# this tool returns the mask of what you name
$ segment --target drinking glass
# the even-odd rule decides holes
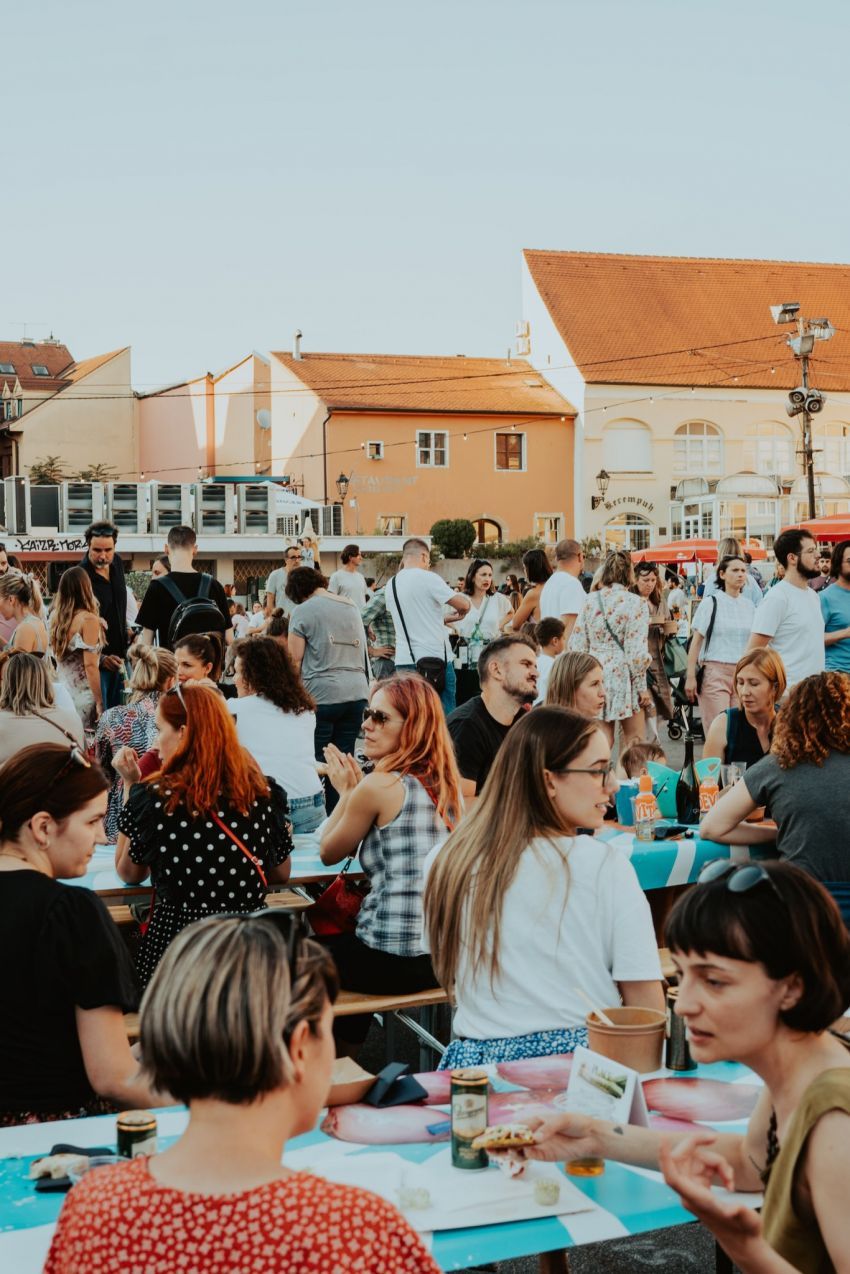
[[[732,762],[734,763],[722,764],[720,768],[721,776],[721,782],[723,789],[731,787],[741,779],[747,768],[747,762]]]

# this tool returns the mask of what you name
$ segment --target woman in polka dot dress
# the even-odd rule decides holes
[[[119,836],[116,852],[116,871],[126,883],[138,883],[151,876],[155,891],[152,913],[137,956],[139,976],[146,984],[171,941],[187,924],[218,912],[251,912],[265,905],[266,884],[285,882],[289,878],[291,844],[286,795],[277,782],[265,776],[238,740],[235,725],[217,691],[201,686],[184,686],[162,696],[156,709],[157,747],[163,767],[142,783],[136,753],[127,747],[116,754],[112,764],[124,780],[125,803],[118,820]]]
[[[334,1056],[331,1003],[338,987],[332,961],[317,943],[301,938],[291,916],[267,910],[258,917],[208,919],[177,937],[151,982],[140,1016],[145,1075],[152,1087],[189,1104],[189,1124],[181,1139],[153,1157],[143,1156],[89,1173],[66,1197],[45,1266],[45,1274],[124,1274],[141,1269],[147,1274],[308,1274],[440,1274],[418,1234],[391,1203],[363,1189],[322,1179],[301,1164],[327,1162],[318,1145],[295,1150],[290,1164],[282,1161],[286,1142],[313,1129],[330,1087]],[[370,1181],[368,1155],[361,1159],[363,1183]]]

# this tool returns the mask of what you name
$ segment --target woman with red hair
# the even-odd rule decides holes
[[[462,811],[460,778],[439,695],[419,674],[400,674],[376,684],[364,714],[364,752],[375,768],[365,777],[355,759],[330,744],[325,750],[329,780],[339,794],[339,801],[323,829],[320,854],[325,864],[336,864],[359,850],[360,865],[372,885],[358,913],[356,932],[324,939],[336,963],[343,988],[369,993],[400,993],[421,991],[438,985],[422,942],[423,862],[433,846],[455,825]],[[349,1043],[361,1044],[369,1027],[369,1016],[341,1018],[340,1027]]]
[[[139,949],[138,968],[142,982],[148,982],[170,941],[189,923],[216,913],[249,913],[264,906],[267,884],[284,882],[289,878],[291,843],[285,793],[274,780],[264,776],[250,754],[240,745],[234,722],[217,690],[201,686],[178,686],[160,697],[155,716],[160,769],[142,782],[136,753],[128,747],[116,754],[112,764],[124,780],[124,807],[119,817],[116,871],[127,884],[137,884],[151,876],[155,891],[150,920]]]

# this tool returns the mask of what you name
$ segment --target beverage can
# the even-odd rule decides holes
[[[478,1069],[460,1069],[451,1071],[451,1153],[453,1167],[476,1170],[488,1167],[488,1157],[485,1149],[473,1149],[472,1141],[484,1132],[488,1123],[488,1101],[489,1079],[486,1071]]]
[[[687,1037],[685,1021],[674,1011],[678,995],[678,987],[669,987],[667,993],[667,1033],[665,1066],[670,1070],[682,1072],[696,1069],[697,1064],[691,1056]]]
[[[144,1110],[122,1112],[117,1116],[116,1129],[117,1152],[119,1157],[132,1158],[142,1154],[151,1155],[157,1153],[157,1121],[152,1112]]]

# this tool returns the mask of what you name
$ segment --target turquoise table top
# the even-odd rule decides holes
[[[693,1220],[657,1172],[608,1162],[599,1178],[567,1178],[585,1197],[589,1210],[560,1216],[435,1231],[423,1236],[441,1268],[448,1271],[640,1233]],[[391,1155],[419,1165],[436,1155],[445,1155],[448,1136],[447,1071],[419,1077],[430,1094],[426,1104],[381,1110],[363,1105],[337,1107],[322,1117],[316,1130],[290,1142],[283,1161],[334,1178],[335,1172],[367,1188],[377,1184],[376,1173],[370,1171],[370,1157],[376,1154],[375,1171]],[[37,1274],[41,1269],[64,1196],[36,1193],[27,1176],[31,1159],[47,1152],[59,1140],[84,1147],[114,1143],[115,1117],[101,1117],[0,1129],[0,1268],[20,1274]],[[680,1076],[662,1070],[644,1078],[644,1091],[653,1124],[681,1134],[701,1124],[741,1132],[758,1095],[758,1080],[741,1066],[721,1062]],[[571,1057],[547,1058],[502,1064],[492,1069],[491,1119],[520,1119],[529,1106],[555,1109],[567,1081]],[[184,1108],[158,1111],[160,1145],[167,1144],[180,1134],[188,1117]],[[747,1195],[746,1202],[758,1207],[759,1196]]]

